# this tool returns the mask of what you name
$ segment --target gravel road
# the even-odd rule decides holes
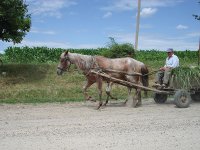
[[[86,102],[87,103],[45,104],[12,105],[4,104],[0,105],[0,150],[124,150],[195,150],[200,150],[200,103],[192,103],[189,108],[176,108],[174,104],[170,101],[165,104],[160,105],[154,103],[152,99],[145,99],[141,107],[137,108],[133,108],[130,106],[130,102],[125,106],[120,102],[111,101],[107,107],[100,110],[94,110],[98,103]]]

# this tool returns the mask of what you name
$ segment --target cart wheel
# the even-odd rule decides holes
[[[177,107],[181,108],[185,108],[189,107],[190,103],[191,103],[191,99],[190,95],[187,91],[183,90],[179,90],[175,93],[174,98],[174,102]]]
[[[157,103],[161,104],[166,102],[167,98],[167,94],[154,93],[154,101]]]
[[[191,97],[193,101],[200,101],[200,92],[195,92],[195,94],[191,94]]]

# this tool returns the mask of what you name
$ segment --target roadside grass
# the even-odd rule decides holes
[[[33,103],[56,102],[60,102],[62,103],[70,101],[83,101],[84,99],[82,88],[85,83],[85,77],[73,67],[71,67],[69,72],[65,72],[62,76],[58,76],[56,73],[57,64],[4,64],[0,69],[1,74],[0,77],[0,103]],[[116,97],[121,98],[126,98],[127,92],[127,88],[118,85],[114,85],[112,92]],[[88,94],[92,96],[98,101],[98,94],[96,84],[93,84],[88,90]],[[106,98],[105,90],[103,92],[103,100],[107,99]],[[3,75],[2,72],[6,72],[7,73]],[[105,83],[103,88],[105,89]]]

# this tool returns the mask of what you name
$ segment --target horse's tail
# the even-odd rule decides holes
[[[149,85],[149,76],[148,75],[149,71],[146,65],[143,65],[141,69],[142,77],[142,82],[143,86],[148,87]],[[144,93],[146,97],[147,95],[147,90],[144,90]]]

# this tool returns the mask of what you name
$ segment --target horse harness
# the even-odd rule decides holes
[[[61,68],[62,67],[57,67],[57,69],[60,69],[62,71],[67,71],[65,70],[69,71],[69,69],[72,63],[70,59],[68,58],[70,57],[66,57],[65,55],[64,60],[66,63],[68,60],[69,64],[69,67],[65,69]]]
[[[92,56],[92,62],[93,62],[91,66],[92,66],[88,72],[89,73],[84,73],[84,75],[89,76],[90,72],[91,74],[91,70],[93,70],[99,72],[104,72],[102,73],[108,72],[112,72],[116,73],[125,74],[131,76],[145,76],[153,74],[155,72],[157,72],[157,70],[155,71],[153,71],[149,73],[143,75],[143,74],[135,72],[132,74],[128,74],[122,71],[114,70],[113,69],[109,67],[108,70],[106,67],[106,69],[99,67],[99,66],[96,61],[95,56]],[[72,63],[70,59],[68,59],[70,58],[65,56],[64,59],[64,61],[68,61],[70,63],[69,66],[66,70],[68,70],[68,72]],[[63,71],[65,71],[65,69],[64,69],[60,67],[56,67],[59,69]]]

